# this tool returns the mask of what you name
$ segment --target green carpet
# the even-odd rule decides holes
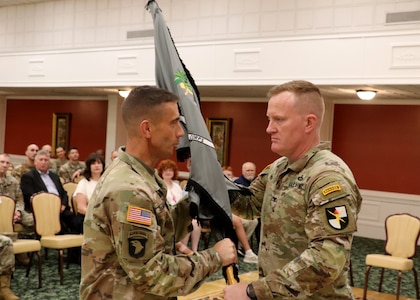
[[[60,285],[58,270],[57,252],[49,249],[48,260],[43,255],[43,287],[38,290],[38,280],[36,262],[36,256],[34,256],[35,263],[32,268],[28,278],[25,277],[25,267],[17,265],[12,282],[12,290],[19,296],[21,300],[43,299],[66,300],[78,300],[80,276],[80,266],[76,264],[70,264],[69,269],[64,269],[64,285]],[[365,256],[370,253],[383,253],[384,241],[357,237],[355,237],[352,250],[352,258],[354,286],[363,288],[364,284],[365,264]],[[403,274],[401,287],[401,295],[406,297],[415,298],[414,278],[413,273],[410,271]],[[397,271],[386,270],[382,293],[396,294],[397,275]],[[369,281],[369,289],[373,290],[377,290],[380,273],[378,268],[372,268]],[[244,263],[240,256],[239,263],[239,274],[257,270],[257,265]],[[219,272],[213,275],[209,280],[213,280],[223,278],[220,270]],[[415,266],[419,269],[420,262],[420,258],[415,258]],[[255,239],[252,243],[254,250],[257,254],[257,247]],[[203,246],[200,243],[200,250]]]

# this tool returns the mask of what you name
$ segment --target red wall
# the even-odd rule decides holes
[[[7,153],[24,155],[26,148],[29,144],[34,143],[40,147],[44,144],[52,144],[52,124],[53,113],[71,113],[71,117],[70,140],[69,145],[78,147],[80,154],[80,160],[85,160],[88,154],[101,148],[105,150],[106,140],[107,117],[108,101],[90,100],[7,100],[7,112],[5,142],[5,152]]]
[[[257,167],[257,171],[261,171],[263,168],[274,160],[278,158],[278,155],[270,151],[271,144],[269,135],[265,131],[268,124],[268,120],[266,116],[267,103],[226,102],[203,102],[201,107],[204,118],[231,118],[230,131],[229,164],[233,169],[235,176],[240,176],[243,162],[250,161],[255,163]]]
[[[374,190],[415,194],[420,194],[419,172],[420,168],[420,105],[347,105],[335,105],[334,116],[332,150],[344,159],[352,169],[360,188]],[[90,152],[100,148],[105,149],[107,118],[107,101],[43,100],[7,100],[7,110],[5,152],[15,154],[24,154],[27,144],[36,143],[40,146],[46,143],[51,144],[52,134],[52,116],[54,112],[71,112],[72,118],[70,144],[78,147],[83,161]],[[267,124],[266,103],[226,102],[202,102],[202,111],[204,118],[231,118],[229,165],[233,166],[235,176],[241,175],[241,164],[246,161],[256,162],[258,172],[278,157],[271,152],[269,136],[265,132]],[[186,171],[185,163],[180,163],[180,170]]]
[[[391,106],[381,105],[335,105],[334,113],[333,136],[332,150],[346,161],[353,171],[360,188],[374,190],[415,194],[420,194],[420,105],[395,105]]]

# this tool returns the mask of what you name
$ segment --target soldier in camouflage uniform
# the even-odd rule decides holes
[[[39,147],[35,144],[29,144],[25,152],[26,160],[22,164],[15,166],[14,170],[12,172],[13,177],[15,177],[19,183],[22,176],[22,175],[31,170],[34,168],[34,162],[35,156],[39,149]]]
[[[64,179],[65,182],[70,182],[74,181],[76,177],[78,177],[82,175],[85,169],[85,163],[81,161],[79,161],[79,153],[77,148],[75,147],[70,147],[68,155],[69,161],[60,167],[59,172],[59,176]]]
[[[62,147],[57,147],[55,152],[56,156],[56,158],[55,159],[51,159],[52,162],[53,160],[52,165],[56,168],[52,171],[58,174],[61,167],[62,166],[66,163],[68,162],[65,149]]]
[[[2,153],[0,156],[0,194],[6,195],[12,198],[16,201],[16,204],[14,220],[15,223],[21,223],[24,227],[26,232],[27,231],[33,232],[34,228],[33,229],[34,223],[33,214],[29,212],[25,211],[22,191],[18,182],[15,178],[7,174],[8,166],[10,162],[10,158],[8,154]]]
[[[252,218],[261,214],[261,238],[259,252],[259,279],[249,284],[241,283],[225,287],[225,300],[256,299],[354,299],[348,279],[351,246],[362,199],[351,170],[341,159],[330,151],[326,145],[320,142],[320,130],[325,108],[322,96],[318,88],[307,81],[293,81],[272,88],[268,93],[269,99],[267,113],[269,123],[266,131],[271,137],[271,150],[282,156],[263,170],[250,186],[252,196],[242,197],[232,203],[232,208],[235,213],[245,218]]]
[[[183,136],[177,104],[178,97],[163,89],[145,86],[134,89],[122,104],[122,116],[128,135],[126,147],[120,148],[118,156],[106,170],[99,181],[88,205],[84,223],[84,241],[82,247],[82,269],[80,291],[80,300],[109,299],[176,299],[176,295],[185,295],[198,288],[204,280],[224,266],[237,261],[235,245],[228,239],[223,239],[210,248],[190,255],[180,254],[176,255],[175,243],[181,240],[191,226],[188,198],[182,201],[170,212],[166,200],[166,185],[153,168],[161,159],[170,157],[178,143],[179,137]]]
[[[11,276],[14,271],[15,263],[14,255],[13,246],[12,240],[8,237],[0,234],[0,299],[9,300],[19,300],[19,298],[11,291],[10,286]]]

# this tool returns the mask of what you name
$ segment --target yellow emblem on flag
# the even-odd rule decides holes
[[[142,208],[133,206],[129,206],[127,211],[126,220],[129,222],[141,224],[150,226],[152,223],[152,212],[149,210]]]
[[[325,188],[322,190],[322,194],[325,196],[335,191],[339,191],[341,190],[341,186],[339,184],[335,184],[330,186],[329,186]]]

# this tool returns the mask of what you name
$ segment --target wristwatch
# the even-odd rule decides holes
[[[257,298],[255,294],[254,288],[253,288],[252,284],[248,284],[246,289],[246,293],[248,297],[252,300],[257,300]]]

